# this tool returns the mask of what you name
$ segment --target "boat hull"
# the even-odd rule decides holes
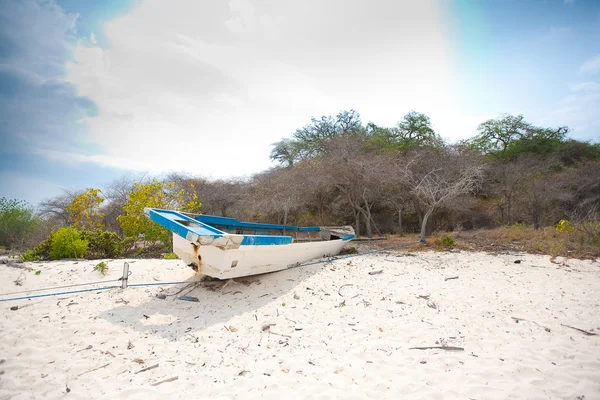
[[[284,270],[315,259],[338,254],[349,240],[338,239],[334,240],[294,243],[281,245],[241,245],[236,248],[223,249],[212,245],[203,245],[188,240],[176,234],[173,234],[173,251],[188,265],[196,265],[199,273],[220,279],[229,279],[239,277],[266,273]]]

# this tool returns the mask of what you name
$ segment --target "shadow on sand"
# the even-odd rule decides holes
[[[146,332],[161,336],[168,340],[177,340],[217,324],[225,324],[233,317],[253,312],[294,290],[303,291],[307,289],[300,284],[330,263],[325,262],[320,264],[266,274],[234,279],[233,281],[200,281],[196,278],[189,279],[189,283],[171,287],[163,291],[149,290],[148,301],[135,306],[121,305],[105,311],[98,316],[112,323],[143,333]],[[183,295],[197,298],[198,302],[183,301],[178,298]],[[166,295],[166,299],[161,299],[155,295]],[[257,325],[260,326],[260,318],[257,316]]]

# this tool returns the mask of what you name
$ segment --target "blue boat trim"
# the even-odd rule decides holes
[[[187,238],[189,233],[199,236],[217,239],[227,236],[243,237],[240,245],[282,245],[291,244],[294,239],[290,236],[252,235],[241,235],[231,234],[224,232],[197,219],[196,220],[176,211],[148,208],[145,211],[150,219],[154,222],[168,229],[181,237]],[[212,217],[215,218],[223,218],[221,217]],[[233,219],[228,220],[238,221]]]
[[[284,229],[284,225],[272,224],[267,224],[244,222],[238,220],[234,218],[206,215],[201,215],[195,218],[196,220],[206,224],[221,226],[227,229],[245,229],[259,231],[265,231],[265,232],[274,230],[283,231]],[[292,231],[309,232],[313,231],[317,232],[322,229],[318,226],[302,227],[287,225],[285,227],[285,231]]]

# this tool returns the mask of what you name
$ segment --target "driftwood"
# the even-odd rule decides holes
[[[176,376],[151,384],[151,386],[157,386],[163,383],[172,382],[178,380],[178,376]]]
[[[136,374],[150,370],[158,367],[159,365],[160,364],[156,364],[151,366],[150,366],[146,368],[140,370],[134,373],[135,374]]]
[[[81,376],[88,373],[107,367],[111,363],[107,363],[107,364],[97,367],[87,371],[80,374],[79,376]]]
[[[446,346],[429,346],[425,347],[418,347],[408,348],[411,349],[425,350],[430,349],[440,349],[450,351],[464,351],[464,348],[460,347]]]
[[[586,331],[582,329],[567,325],[561,324],[561,326],[567,327],[581,332],[588,336],[593,336],[598,334],[592,332]]]
[[[543,326],[534,321],[523,319],[524,318],[510,317],[517,323],[519,323],[519,321],[524,321],[533,323],[542,328],[546,331],[549,332],[551,331],[550,328]]]

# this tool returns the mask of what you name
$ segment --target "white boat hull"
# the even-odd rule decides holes
[[[198,273],[221,279],[228,279],[284,270],[315,259],[335,255],[339,253],[348,241],[343,239],[296,243],[280,245],[241,245],[236,248],[222,249],[213,245],[204,245],[193,242],[173,233],[173,251],[188,265],[198,265]]]

